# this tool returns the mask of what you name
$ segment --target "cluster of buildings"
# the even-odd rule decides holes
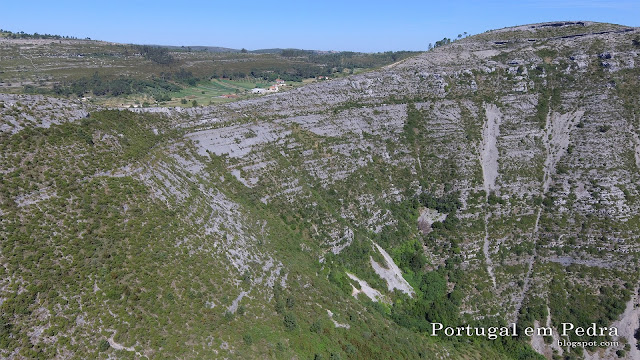
[[[286,86],[286,84],[284,80],[280,79],[276,79],[275,84],[270,86],[268,89],[260,88],[255,88],[251,90],[252,94],[264,94],[274,92],[278,92],[280,87],[285,86]]]

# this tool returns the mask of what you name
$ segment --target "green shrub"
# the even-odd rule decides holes
[[[99,342],[98,349],[100,352],[104,352],[108,350],[111,347],[108,341],[104,339]]]
[[[294,314],[290,313],[286,313],[283,320],[283,323],[286,329],[286,330],[291,331],[295,330],[298,326],[297,321],[297,319]]]

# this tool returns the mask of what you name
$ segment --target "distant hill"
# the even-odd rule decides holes
[[[241,49],[237,49],[220,47],[210,46],[183,46],[161,45],[149,45],[152,46],[161,47],[169,49],[175,51],[204,51],[214,53],[240,53],[244,51]],[[331,51],[309,50],[289,48],[271,48],[267,49],[247,50],[245,52],[249,53],[260,54],[281,54],[285,51],[293,51],[303,53],[311,54],[334,53],[339,53],[336,51]]]
[[[182,46],[160,45],[149,45],[152,46],[163,47],[175,51],[204,51],[214,53],[239,53],[241,50],[229,48],[210,46]]]
[[[178,96],[193,96],[181,93],[180,89],[201,86],[199,100],[209,104],[213,95],[234,95],[225,99],[236,100],[236,90],[244,94],[245,90],[280,79],[300,84],[305,79],[340,77],[381,67],[416,54],[415,52],[401,52],[370,54],[348,52],[336,53],[291,49],[265,49],[252,52],[221,47],[140,45],[111,43],[93,40],[83,40],[47,35],[6,33],[11,36],[0,38],[3,48],[3,55],[0,59],[0,91],[16,93],[41,94],[61,96],[93,97],[93,101],[109,102],[108,97],[137,97],[128,101],[151,104],[170,101],[179,102]],[[218,82],[210,83],[215,80],[241,81],[240,87]],[[214,89],[220,89],[223,93],[219,93]]]

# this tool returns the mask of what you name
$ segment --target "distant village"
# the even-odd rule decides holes
[[[256,94],[261,95],[278,92],[284,87],[291,86],[286,84],[285,80],[279,78],[275,80],[275,83],[267,88],[258,88],[258,87],[251,89],[251,94]],[[134,104],[129,104],[121,103],[116,106],[123,108],[133,108],[146,107],[150,105],[146,103],[141,104],[137,102]],[[232,99],[236,99],[241,96],[237,93],[233,93],[229,94],[225,94],[217,96],[219,98]],[[315,81],[329,80],[332,78],[325,76],[316,76]],[[187,104],[186,99],[193,99],[196,97],[193,95],[189,95],[184,100],[183,105]],[[82,97],[81,101],[89,101],[93,98],[90,96],[85,96],[87,97]]]
[[[270,86],[268,89],[263,88],[259,88],[257,87],[251,90],[252,95],[253,94],[265,94],[270,93],[277,92],[281,89],[280,88],[288,86],[285,82],[285,81],[279,78],[275,80],[275,84]],[[315,80],[329,80],[330,78],[326,76],[319,76],[315,78],[317,79]]]
[[[281,86],[282,87],[287,86],[284,80],[278,78],[278,79],[275,80],[275,84],[270,86],[268,89],[260,88],[255,88],[251,90],[252,95],[253,94],[264,94],[274,92],[278,92]]]

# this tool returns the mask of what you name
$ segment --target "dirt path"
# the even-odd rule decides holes
[[[106,330],[113,333],[112,334],[107,340],[111,347],[115,349],[116,350],[122,350],[130,352],[135,352],[135,354],[139,357],[143,357],[148,358],[148,357],[136,351],[134,347],[126,347],[116,342],[115,342],[114,338],[117,332],[116,330],[108,329]]]
[[[35,65],[33,62],[32,58],[28,57],[25,55],[21,53],[20,54],[21,56],[30,61],[31,65],[33,66],[36,71],[40,71],[39,70]]]

